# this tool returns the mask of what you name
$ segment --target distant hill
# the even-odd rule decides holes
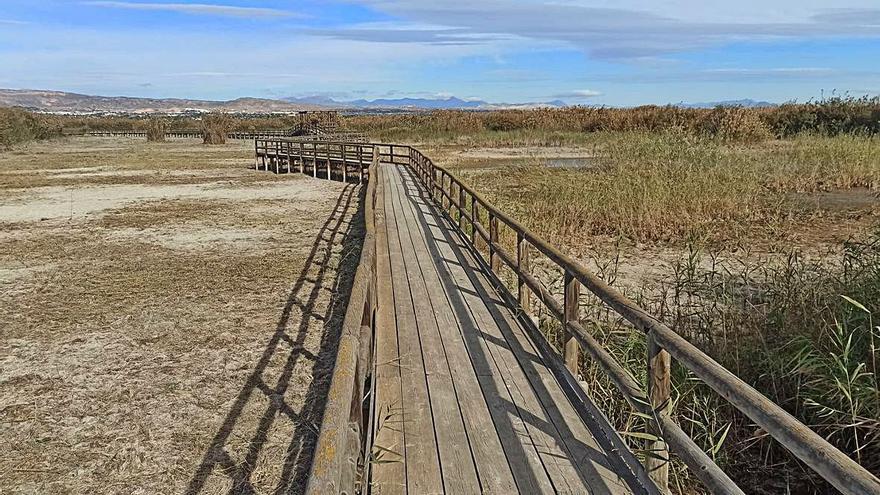
[[[61,113],[178,113],[220,111],[243,113],[266,113],[321,109],[326,108],[321,105],[257,98],[240,98],[228,101],[218,101],[183,99],[156,99],[150,98],[94,96],[56,91],[0,89],[0,106],[16,106],[38,111]]]
[[[480,100],[461,99],[456,97],[440,98],[409,98],[342,101],[323,96],[295,97],[276,99],[252,98],[247,97],[226,101],[216,101],[172,98],[162,99],[119,96],[97,96],[49,90],[26,90],[0,89],[0,106],[15,106],[43,112],[62,113],[119,113],[138,114],[161,113],[177,114],[219,111],[242,113],[265,113],[328,109],[377,111],[394,110],[414,111],[447,109],[486,110],[515,108],[564,107],[566,103],[558,100],[542,103],[491,103]]]
[[[439,98],[415,98],[381,99],[370,100],[362,99],[347,101],[342,101],[320,96],[311,97],[292,97],[283,99],[291,103],[314,104],[350,109],[387,110],[399,109],[406,110],[439,110],[450,109],[473,110],[485,110],[515,108],[562,107],[566,106],[565,102],[558,100],[540,103],[491,103],[481,100],[465,100],[457,97]]]
[[[676,105],[685,108],[702,108],[729,107],[762,108],[767,107],[773,107],[778,106],[777,104],[764,101],[758,101],[751,99],[741,99],[739,100],[731,100],[712,102],[684,103],[680,103]]]

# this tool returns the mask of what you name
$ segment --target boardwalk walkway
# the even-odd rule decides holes
[[[378,292],[380,300],[376,334],[377,392],[374,448],[384,452],[383,462],[373,466],[373,493],[414,493],[625,493],[631,490],[617,473],[622,460],[604,450],[591,430],[606,436],[610,426],[595,421],[589,425],[580,418],[554,375],[520,323],[493,288],[486,273],[427,198],[417,180],[405,166],[383,165],[384,221],[377,222]],[[382,305],[382,300],[393,300],[393,304]]]
[[[743,491],[675,421],[671,363],[675,360],[845,495],[880,494],[880,480],[839,450],[562,251],[546,242],[415,148],[396,144],[290,140],[255,139],[255,168],[367,184],[363,206],[366,234],[343,325],[333,376],[307,490],[310,495],[338,494],[615,493],[658,493],[668,491],[670,456],[675,455],[711,493],[743,495]],[[578,314],[582,287],[645,335],[647,371],[635,378],[593,336]],[[632,447],[646,452],[643,466],[572,375],[580,370],[583,351],[648,426]],[[558,354],[532,322],[532,296],[559,324],[565,338],[564,350]],[[563,295],[551,293],[532,272],[530,258],[536,254],[563,273]],[[511,275],[517,295],[513,295],[497,277]],[[516,237],[515,245],[505,244],[501,229]]]

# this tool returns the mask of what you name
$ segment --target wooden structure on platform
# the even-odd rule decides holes
[[[880,480],[779,407],[575,261],[521,225],[414,147],[384,144],[258,139],[255,143],[256,168],[281,172],[301,172],[317,177],[367,181],[365,212],[366,236],[343,327],[338,354],[308,488],[309,494],[352,493],[666,493],[669,455],[679,457],[712,493],[737,494],[743,493],[671,417],[670,362],[676,360],[845,495],[880,494]],[[649,420],[652,452],[642,467],[595,405],[576,377],[581,352],[598,364],[636,413]],[[634,378],[587,332],[576,311],[584,288],[646,335],[648,376]],[[539,282],[530,269],[533,256],[543,256],[564,274],[564,294],[560,301]],[[568,337],[560,356],[533,323],[536,302],[558,320]],[[503,229],[509,229],[517,240],[513,253],[500,242]],[[517,286],[509,288],[501,281],[504,269],[511,271]]]

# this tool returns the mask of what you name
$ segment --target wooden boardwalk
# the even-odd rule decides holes
[[[574,260],[483,198],[455,176],[409,145],[258,138],[255,142],[255,168],[367,184],[364,200],[365,238],[346,313],[307,493],[317,495],[331,494],[620,493],[655,493],[668,492],[670,456],[676,456],[711,493],[744,493],[674,419],[671,362],[676,361],[844,494],[880,494],[880,480],[781,408]],[[646,336],[646,374],[635,378],[594,337],[578,316],[583,287]],[[575,379],[584,352],[647,425],[632,446],[645,452],[643,466]],[[564,329],[564,350],[557,352],[533,323],[532,297]],[[537,255],[558,268],[564,278],[562,300],[533,276],[530,259]],[[513,250],[502,241],[501,228],[517,237]],[[498,277],[512,274],[515,285],[508,289]]]
[[[383,165],[384,213],[377,225],[378,286],[379,308],[376,334],[377,368],[374,452],[381,452],[381,462],[374,465],[371,484],[374,493],[436,494],[441,493],[631,493],[628,483],[616,473],[624,461],[604,450],[590,429],[601,428],[601,435],[607,435],[609,425],[589,424],[581,418],[521,324],[494,289],[485,271],[426,197],[417,180],[405,166]]]

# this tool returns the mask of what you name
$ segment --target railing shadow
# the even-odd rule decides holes
[[[476,291],[476,296],[482,299],[502,334],[503,340],[488,335],[471,322],[467,302],[461,299],[459,292],[470,291],[452,282],[451,274],[442,277],[451,303],[460,323],[465,340],[470,342],[468,349],[471,358],[477,366],[485,366],[489,358],[483,355],[480,346],[473,339],[485,339],[516,354],[520,366],[533,367],[533,375],[549,356],[542,356],[522,347],[503,312],[507,310],[504,301],[488,291],[478,279],[477,272],[485,271],[472,263],[465,244],[456,240],[456,236],[415,176],[408,168],[403,167],[399,169],[406,197],[419,217],[419,221],[426,226],[425,239],[439,274],[449,269],[442,265],[448,262],[462,266]],[[595,449],[579,440],[560,413],[547,405],[547,401],[551,395],[540,380],[529,380],[531,387],[543,401],[542,406],[550,421],[536,417],[529,412],[503,398],[496,398],[506,405],[506,413],[493,419],[496,424],[508,421],[509,415],[517,416],[530,428],[540,429],[548,435],[559,438],[568,438],[567,443],[559,446],[569,455],[575,458],[574,466],[583,483],[596,493],[608,493],[615,490],[602,485],[601,477],[593,465],[601,465],[616,472],[627,485],[636,493],[648,491],[633,474],[631,470],[641,468],[625,461],[613,453],[609,454]],[[609,426],[602,422],[602,415],[580,418],[602,448],[610,452],[619,452],[619,446],[607,441]],[[509,445],[505,450],[509,460],[521,465],[526,464],[523,451],[519,445]],[[440,251],[439,244],[445,244],[454,258],[449,260]],[[432,230],[439,232],[442,238],[435,237]],[[491,389],[484,389],[484,393],[494,393]],[[522,458],[516,462],[511,456]]]
[[[268,440],[268,434],[277,418],[282,415],[286,416],[296,425],[285,454],[285,460],[281,475],[275,486],[274,494],[302,493],[311,465],[314,446],[317,440],[335,359],[339,335],[360,253],[363,230],[363,188],[347,184],[341,193],[331,214],[321,228],[303,265],[303,269],[291,288],[275,329],[262,355],[240,391],[206,451],[201,462],[189,482],[185,494],[200,493],[216,468],[232,481],[231,494],[248,494],[256,492],[251,480],[260,453]],[[227,450],[226,445],[246,407],[254,401],[265,400],[269,401],[247,446],[242,460],[238,463]],[[313,377],[299,413],[284,401],[294,369],[301,358],[311,360]],[[315,322],[324,326],[318,355],[313,355],[302,347]],[[269,365],[285,353],[284,364],[275,384],[271,385],[263,379]],[[321,292],[330,289],[334,294],[325,311],[318,311],[317,305]],[[337,267],[333,265],[333,246],[342,243],[342,255]],[[303,317],[298,323],[290,321],[294,309],[299,309]]]

